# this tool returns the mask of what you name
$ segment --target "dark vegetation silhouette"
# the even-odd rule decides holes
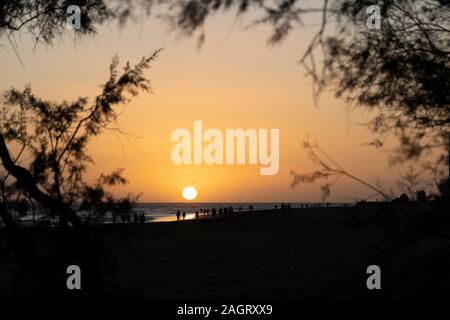
[[[158,54],[159,50],[134,65],[127,64],[121,73],[118,69],[119,61],[115,57],[110,67],[110,76],[103,86],[100,94],[92,100],[82,97],[74,101],[53,102],[41,99],[33,95],[30,87],[20,91],[12,88],[3,94],[0,115],[1,128],[0,133],[0,213],[8,234],[8,242],[15,253],[20,265],[48,287],[58,290],[65,284],[61,276],[51,272],[53,266],[35,253],[34,248],[20,237],[19,227],[14,216],[17,211],[17,205],[25,203],[34,207],[39,206],[42,212],[52,217],[58,217],[60,228],[73,227],[63,232],[74,233],[75,243],[66,244],[64,261],[57,261],[60,267],[78,263],[84,272],[84,287],[87,292],[95,291],[101,280],[99,254],[100,249],[89,229],[89,224],[95,223],[104,213],[111,212],[116,216],[128,216],[137,198],[130,195],[121,199],[116,199],[105,189],[115,185],[122,185],[127,182],[123,175],[123,170],[119,169],[109,174],[102,174],[92,185],[84,180],[84,173],[93,160],[89,156],[86,149],[90,141],[103,132],[114,129],[113,125],[119,116],[121,107],[141,91],[151,91],[150,84],[144,74]],[[88,219],[84,220],[77,214],[81,211],[89,212]],[[61,240],[64,244],[64,235]]]
[[[323,38],[323,34],[319,34],[319,39],[316,45],[320,45],[324,53],[324,64],[318,86],[318,91],[329,85],[335,88],[337,96],[344,96],[349,103],[365,107],[378,113],[367,125],[377,138],[369,144],[381,149],[388,136],[395,135],[399,137],[400,145],[391,155],[392,164],[420,160],[422,155],[429,154],[433,151],[439,155],[434,163],[423,161],[421,170],[428,172],[428,179],[433,178],[436,184],[448,185],[447,175],[449,166],[450,102],[450,80],[449,3],[442,1],[405,1],[400,4],[394,1],[382,1],[382,28],[376,31],[366,28],[364,24],[359,25],[361,12],[357,10],[349,12],[347,25],[353,25],[358,31],[354,37],[348,37],[349,28],[345,26],[339,29],[340,36]],[[407,183],[414,173],[411,169],[408,177],[401,177]],[[301,181],[301,176],[294,174],[294,181]],[[316,78],[317,70],[311,69],[312,74]],[[361,1],[362,8],[367,4]],[[327,170],[322,172],[326,176]]]

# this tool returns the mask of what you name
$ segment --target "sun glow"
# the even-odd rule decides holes
[[[194,187],[190,186],[183,188],[182,194],[183,198],[187,200],[194,200],[197,196],[197,191]]]

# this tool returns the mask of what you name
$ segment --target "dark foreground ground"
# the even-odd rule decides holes
[[[447,240],[411,231],[395,223],[377,210],[358,208],[317,208],[244,213],[221,218],[164,223],[107,225],[96,227],[95,232],[103,241],[108,262],[105,266],[103,276],[112,286],[103,289],[112,295],[132,295],[145,299],[207,300],[234,299],[269,299],[273,300],[322,299],[437,298],[446,299],[450,297],[450,246]],[[41,288],[17,268],[11,254],[7,253],[4,244],[4,235],[0,232],[0,238],[2,251],[0,257],[0,298],[9,298],[17,296],[40,296]],[[366,286],[366,268],[373,264],[380,266],[382,289],[369,291]]]

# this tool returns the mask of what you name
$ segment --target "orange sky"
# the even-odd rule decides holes
[[[307,172],[314,168],[299,144],[309,134],[316,136],[322,148],[343,166],[356,175],[373,183],[377,178],[386,186],[392,186],[399,168],[389,169],[386,154],[367,147],[357,146],[372,139],[370,133],[356,124],[367,118],[367,114],[356,111],[348,113],[345,105],[330,94],[322,94],[319,107],[313,105],[310,82],[297,62],[311,37],[313,28],[294,32],[281,47],[271,48],[265,44],[271,29],[263,27],[241,32],[241,23],[234,23],[232,14],[218,17],[206,26],[207,40],[202,49],[197,50],[195,39],[177,40],[174,34],[168,33],[165,25],[148,19],[142,24],[130,25],[120,31],[113,25],[101,29],[98,35],[74,43],[69,33],[50,47],[38,46],[35,50],[32,41],[26,36],[18,37],[19,51],[25,67],[21,66],[13,53],[2,50],[0,62],[0,91],[13,87],[21,88],[30,83],[34,92],[43,98],[60,99],[72,99],[78,96],[94,96],[108,76],[108,66],[114,54],[118,54],[122,62],[134,61],[160,47],[166,48],[147,74],[152,82],[155,95],[142,94],[129,105],[120,120],[121,128],[137,137],[132,144],[109,133],[101,136],[89,148],[97,164],[88,172],[91,177],[118,167],[124,167],[130,183],[116,194],[142,193],[141,201],[181,201],[181,191],[185,185],[194,185],[199,191],[198,201],[320,201],[319,184],[303,186],[295,190],[289,188],[291,170]],[[202,120],[205,128],[255,128],[280,128],[280,170],[276,176],[263,176],[259,174],[260,165],[228,166],[224,165],[216,166],[197,165],[177,166],[171,163],[170,152],[174,144],[170,140],[171,132],[178,127],[192,129],[194,120]],[[332,189],[331,201],[347,201],[370,195],[371,191],[351,181],[343,179]]]

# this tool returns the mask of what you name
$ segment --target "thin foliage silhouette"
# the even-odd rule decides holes
[[[298,173],[294,171],[291,171],[292,180],[291,184],[291,188],[295,188],[305,183],[313,183],[319,180],[325,180],[326,182],[321,186],[322,196],[322,201],[325,201],[331,195],[331,187],[342,177],[347,177],[371,189],[381,196],[384,200],[391,200],[391,197],[377,186],[369,183],[357,177],[346,170],[321,149],[318,143],[310,141],[310,139],[306,139],[303,143],[302,146],[311,161],[317,166],[316,170],[310,173]]]
[[[5,92],[1,101],[0,118],[0,195],[0,214],[5,224],[11,245],[22,266],[43,281],[52,284],[64,283],[59,281],[50,273],[50,269],[40,264],[35,252],[19,240],[18,226],[14,216],[18,203],[26,202],[51,216],[59,218],[60,227],[71,226],[79,243],[79,247],[71,247],[73,259],[78,259],[85,270],[87,289],[94,288],[100,280],[98,248],[87,224],[94,222],[102,215],[109,211],[119,215],[128,214],[137,198],[130,195],[121,199],[117,199],[105,189],[115,185],[122,185],[126,183],[122,169],[118,169],[107,175],[103,174],[92,184],[85,181],[84,177],[87,167],[94,161],[87,153],[87,144],[117,121],[121,107],[140,92],[151,92],[151,86],[144,73],[161,51],[157,50],[152,54],[143,58],[133,67],[128,62],[121,73],[118,69],[119,61],[117,57],[111,62],[109,78],[102,87],[101,93],[91,101],[83,96],[74,101],[53,102],[37,98],[28,87],[21,91],[12,88]],[[89,220],[82,220],[78,213],[82,210],[91,213]],[[40,271],[36,273],[33,268]]]

